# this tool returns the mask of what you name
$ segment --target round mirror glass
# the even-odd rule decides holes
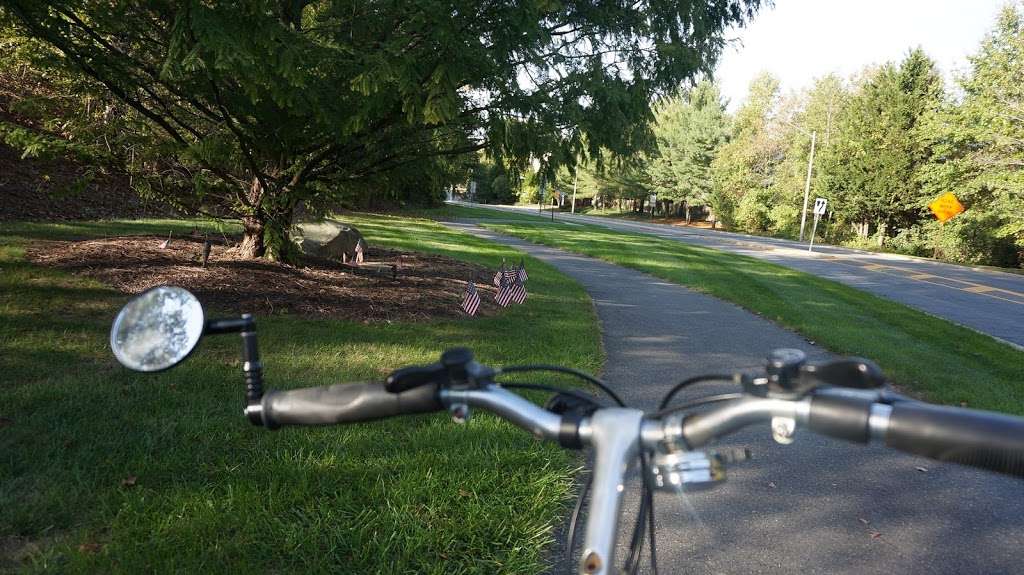
[[[146,291],[129,301],[116,317],[111,330],[111,347],[118,361],[130,369],[145,372],[154,372],[172,367],[187,357],[197,344],[204,330],[204,315],[201,304],[193,294],[181,287],[161,286]]]

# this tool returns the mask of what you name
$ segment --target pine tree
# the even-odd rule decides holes
[[[690,219],[690,206],[708,203],[713,186],[711,166],[719,147],[724,143],[726,135],[725,109],[717,85],[705,80],[688,90],[655,104],[655,120],[653,126],[657,148],[646,165],[646,171],[654,191],[659,194],[659,199],[679,201],[688,223]]]

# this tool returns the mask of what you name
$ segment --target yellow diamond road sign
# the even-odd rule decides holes
[[[950,219],[960,213],[965,209],[952,192],[946,192],[929,204],[929,208],[935,215],[940,222],[944,222]]]

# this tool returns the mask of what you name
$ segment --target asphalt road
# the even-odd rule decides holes
[[[658,493],[656,505],[659,559],[662,573],[800,573],[913,574],[1020,573],[1024,564],[1024,481],[896,453],[879,446],[856,446],[799,432],[795,443],[785,447],[772,442],[767,425],[735,434],[723,444],[749,446],[755,458],[729,468],[729,480],[713,490],[682,496]],[[514,246],[553,265],[580,282],[590,292],[599,317],[608,361],[604,377],[629,403],[649,410],[672,384],[691,375],[759,367],[770,349],[789,346],[802,349],[815,358],[827,354],[798,336],[733,305],[627,268],[498,235],[469,224],[452,224],[469,232]],[[636,479],[627,486],[623,517],[633,517],[639,501]],[[720,386],[691,391],[686,397],[724,391]]]
[[[907,305],[971,328],[1018,346],[1024,346],[1024,275],[955,265],[892,254],[884,254],[831,246],[817,246],[809,253],[806,245],[794,241],[688,227],[646,223],[603,217],[584,216],[558,213],[555,219],[564,222],[582,222],[617,230],[645,233],[665,238],[758,258],[834,280]],[[535,214],[535,208],[503,206],[493,208]],[[471,204],[477,207],[493,207]]]

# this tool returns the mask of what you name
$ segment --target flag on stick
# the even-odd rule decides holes
[[[479,307],[481,300],[475,286],[475,280],[472,278],[466,282],[466,287],[460,307],[464,311],[470,316],[474,316]]]
[[[524,262],[522,258],[521,258],[519,266],[517,272],[518,277],[520,282],[525,283],[528,279],[528,275],[525,269]]]
[[[518,273],[517,273],[511,281],[511,300],[517,304],[523,304],[527,295],[526,289]]]
[[[354,249],[354,256],[353,261],[354,265],[358,266],[364,262],[364,250],[363,243],[362,239],[358,239]]]
[[[512,285],[503,267],[499,280],[499,285],[498,290],[495,296],[495,301],[502,307],[507,307],[511,301],[513,296]]]

